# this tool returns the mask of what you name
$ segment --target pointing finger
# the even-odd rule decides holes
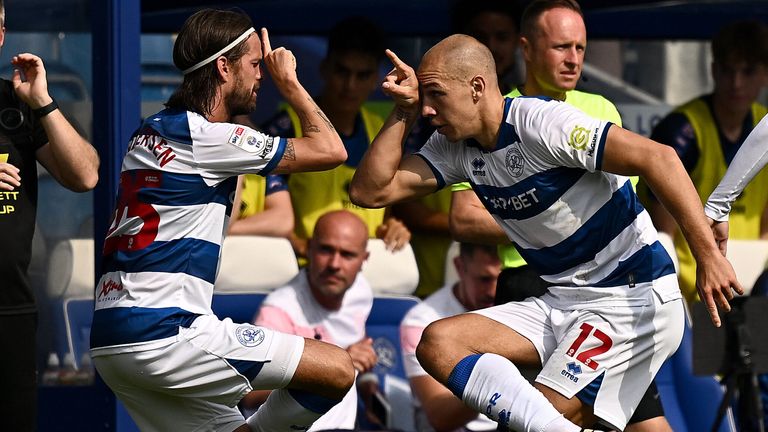
[[[386,48],[385,52],[387,56],[393,64],[394,65],[396,69],[401,70],[401,71],[409,68],[409,66],[400,59],[399,58],[394,52]]]
[[[263,56],[265,56],[272,52],[271,44],[269,38],[268,31],[266,28],[262,28],[261,31],[261,37]]]

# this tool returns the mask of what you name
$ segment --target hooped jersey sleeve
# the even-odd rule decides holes
[[[532,162],[540,161],[551,166],[560,166],[585,169],[591,172],[601,169],[603,152],[607,131],[612,123],[590,117],[580,110],[566,103],[554,100],[529,97],[520,97],[512,100],[506,122],[515,125],[525,152],[529,155]]]
[[[193,143],[193,153],[195,162],[202,170],[201,175],[208,180],[219,181],[232,175],[253,173],[265,176],[271,172],[278,164],[284,151],[286,140],[278,137],[273,137],[243,125],[228,123],[212,123],[190,115],[190,130]]]

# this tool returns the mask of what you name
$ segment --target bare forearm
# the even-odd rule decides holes
[[[262,212],[245,218],[234,221],[230,224],[229,234],[234,235],[254,235],[280,237],[288,237],[293,229],[293,215],[287,216],[278,211],[272,211],[266,210]]]
[[[42,118],[41,121],[49,141],[48,150],[50,156],[44,165],[48,168],[61,184],[74,191],[83,192],[94,188],[98,180],[99,157],[94,147],[81,136],[76,131],[59,110],[55,110]]]
[[[401,161],[402,155],[402,143],[416,119],[416,110],[409,111],[396,105],[380,131],[369,147],[353,177],[350,187],[350,197],[352,202],[363,207],[382,207],[393,203],[382,200],[391,194],[390,188]]]
[[[677,223],[691,248],[692,252],[696,258],[706,255],[719,253],[715,244],[711,230],[704,215],[700,199],[688,175],[676,154],[671,149],[652,156],[654,160],[648,161],[649,168],[644,176],[657,198]]]

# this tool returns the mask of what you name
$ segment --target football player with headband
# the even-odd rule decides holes
[[[354,380],[354,369],[349,355],[343,349],[317,340],[279,333],[262,327],[219,319],[211,310],[211,299],[238,174],[252,173],[262,175],[332,168],[345,160],[347,155],[335,130],[297,79],[295,57],[283,47],[272,50],[266,28],[256,33],[248,16],[242,12],[206,9],[193,14],[182,26],[172,52],[175,65],[185,74],[183,82],[166,104],[167,109],[147,117],[130,139],[122,167],[117,205],[105,241],[102,275],[95,291],[95,308],[91,337],[91,353],[99,373],[121,401],[141,430],[167,431],[172,430],[260,431],[304,430],[345,396]],[[265,65],[278,89],[302,119],[303,137],[291,139],[269,136],[230,121],[233,116],[253,111],[263,76],[261,64]],[[276,389],[259,411],[246,420],[236,406],[242,397],[255,389]]]

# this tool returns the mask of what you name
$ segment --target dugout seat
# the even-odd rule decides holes
[[[221,319],[230,318],[236,323],[252,323],[262,303],[266,297],[267,293],[214,293],[212,301],[212,311]]]
[[[400,338],[400,324],[404,316],[411,308],[419,303],[418,298],[411,296],[378,296],[374,298],[371,311],[366,322],[366,334],[373,339],[373,346],[376,352],[378,359],[373,371],[378,376],[380,389],[389,403],[391,411],[394,415],[389,416],[387,427],[394,430],[411,431],[415,430],[413,423],[413,402],[408,379],[405,374],[402,357]]]
[[[94,301],[92,296],[88,297],[72,298],[63,299],[62,306],[64,327],[66,332],[66,346],[63,350],[59,348],[60,353],[73,352],[76,367],[80,368],[80,361],[83,354],[88,352],[90,347],[90,334],[93,315]]]
[[[48,270],[46,286],[46,292],[49,299],[59,299],[93,297],[95,282],[94,259],[95,255],[93,239],[66,239],[57,243],[51,252],[48,262]]]
[[[737,278],[741,283],[745,291],[745,296],[750,294],[757,279],[765,269],[768,258],[768,240],[751,240],[729,239],[728,242],[727,256],[735,271]]]
[[[418,269],[413,251],[409,243],[401,250],[394,252],[388,251],[382,239],[368,239],[368,246],[369,258],[364,264],[362,270],[363,274],[369,282],[375,295],[409,295],[413,293],[418,285],[419,277]]]
[[[215,291],[232,293],[241,292],[266,292],[283,285],[294,277],[299,270],[295,255],[289,241],[285,238],[261,236],[227,236],[223,243],[221,261],[215,284]]]

